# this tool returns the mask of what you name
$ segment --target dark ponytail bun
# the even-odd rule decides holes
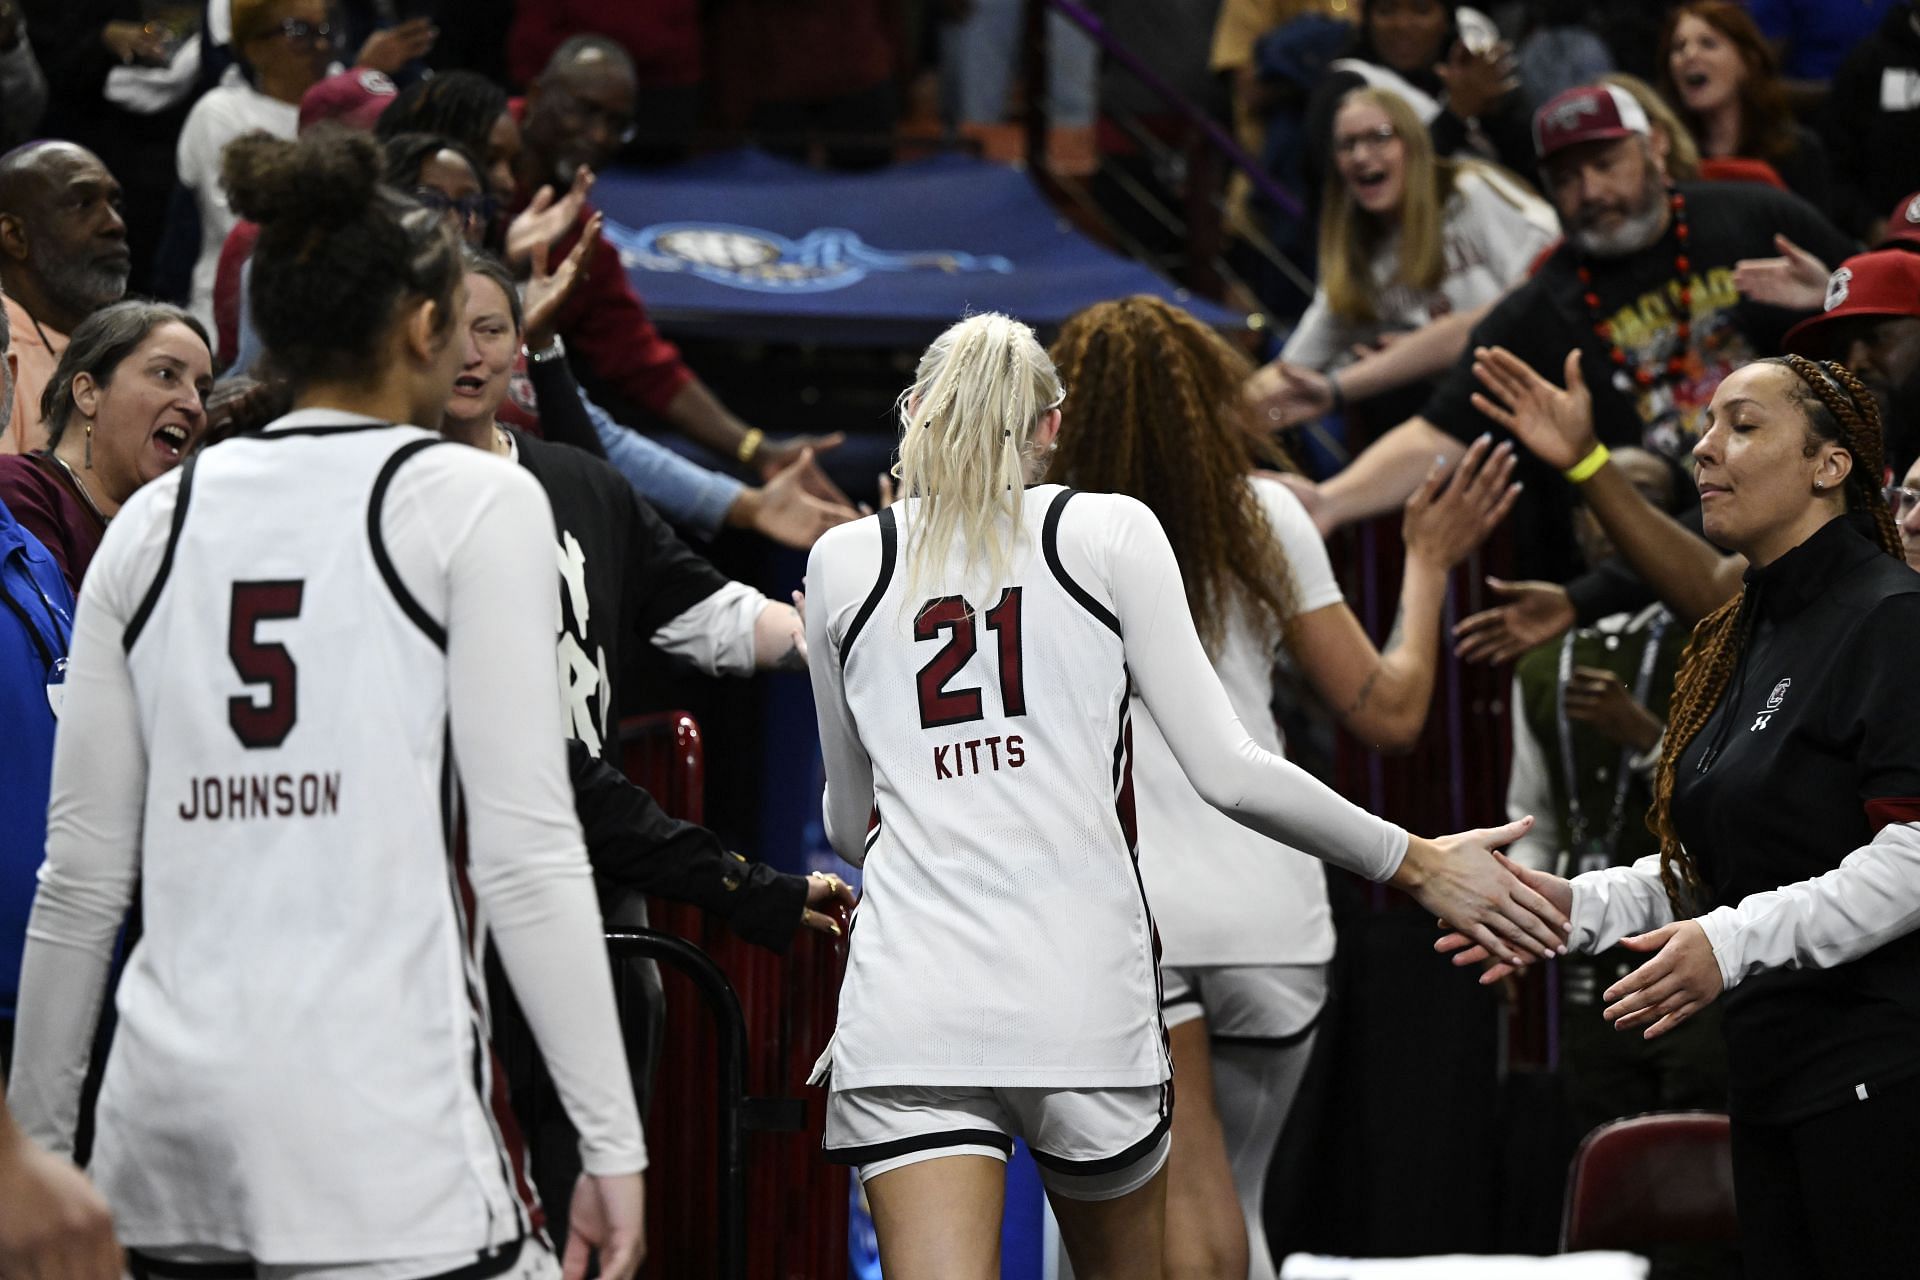
[[[222,176],[233,210],[264,227],[286,225],[299,229],[338,230],[366,212],[384,171],[384,157],[376,141],[364,134],[337,127],[314,129],[292,143],[262,133],[248,134],[228,145],[222,160]]]
[[[250,317],[275,365],[296,386],[310,380],[365,377],[380,369],[396,311],[405,303],[423,298],[441,303],[443,323],[452,324],[451,301],[461,274],[459,242],[441,218],[382,182],[386,155],[371,136],[328,124],[311,129],[293,142],[253,133],[230,143],[222,159],[223,178],[234,210],[262,227],[249,275]]]

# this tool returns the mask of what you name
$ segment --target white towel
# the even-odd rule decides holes
[[[1302,1254],[1289,1255],[1282,1267],[1279,1280],[1646,1280],[1650,1264],[1643,1257],[1621,1252],[1585,1252],[1551,1257],[1455,1255],[1397,1259],[1352,1259]]]

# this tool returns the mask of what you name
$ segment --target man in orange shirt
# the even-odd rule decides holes
[[[0,432],[0,452],[18,453],[45,447],[47,441],[38,402],[73,328],[89,314],[118,300],[125,294],[130,267],[120,185],[95,154],[70,142],[48,141],[27,144],[0,157],[0,286],[4,287],[18,370],[5,430]]]

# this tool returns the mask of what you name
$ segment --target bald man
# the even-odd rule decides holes
[[[803,455],[809,447],[817,454],[840,447],[843,436],[771,438],[734,415],[684,362],[678,349],[655,328],[622,265],[617,251],[602,231],[590,252],[582,279],[558,314],[557,328],[576,364],[621,400],[639,406],[722,459],[732,459],[767,481],[790,466],[807,466],[805,486],[818,497],[847,501]],[[604,36],[580,35],[565,40],[515,109],[522,122],[523,146],[516,164],[516,209],[525,207],[542,185],[564,192],[581,166],[598,172],[634,137],[638,89],[634,64],[625,50]],[[573,249],[580,227],[553,244],[549,256],[556,262]]]
[[[0,157],[0,275],[18,368],[8,422],[0,437],[0,452],[25,452],[47,444],[39,406],[42,393],[74,327],[88,315],[125,295],[131,265],[120,185],[95,154],[70,142],[50,141],[27,144]]]

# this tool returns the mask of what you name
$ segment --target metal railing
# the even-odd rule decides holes
[[[671,965],[691,981],[713,1018],[717,1044],[716,1171],[717,1186],[716,1245],[712,1275],[718,1280],[746,1280],[747,1145],[748,1132],[789,1132],[804,1129],[804,1107],[800,1099],[749,1097],[746,1088],[747,1029],[740,1000],[729,978],[704,951],[681,938],[647,929],[610,930],[605,937],[612,959],[646,959]],[[624,988],[619,965],[615,967],[617,987]],[[627,991],[620,989],[621,1007],[627,1009]]]

